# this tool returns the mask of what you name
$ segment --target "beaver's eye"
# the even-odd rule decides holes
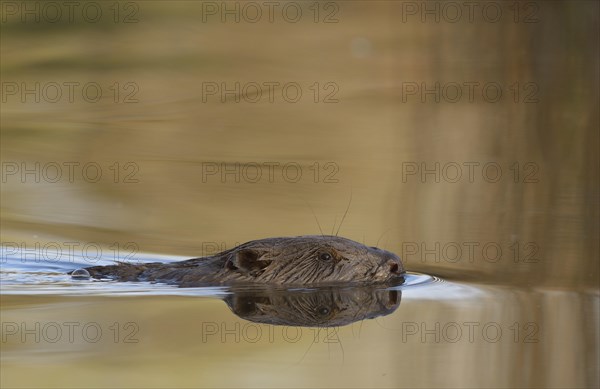
[[[318,256],[319,259],[325,262],[328,262],[332,260],[333,259],[332,255],[326,252],[320,252]]]
[[[330,313],[330,309],[327,307],[320,307],[318,310],[318,314],[322,316],[325,316],[329,314]]]

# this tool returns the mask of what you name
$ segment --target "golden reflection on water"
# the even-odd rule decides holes
[[[505,286],[462,285],[467,292],[453,295],[451,283],[404,291],[401,306],[391,315],[339,328],[340,341],[326,342],[307,335],[298,340],[222,341],[216,336],[203,342],[198,326],[208,322],[244,325],[250,323],[236,317],[218,299],[156,296],[118,298],[2,295],[2,323],[100,323],[106,335],[97,343],[82,340],[51,342],[11,336],[2,342],[2,386],[86,386],[535,387],[597,387],[599,383],[598,234],[598,4],[594,2],[532,2],[521,6],[519,16],[504,2],[502,21],[423,22],[406,14],[410,2],[335,1],[337,23],[314,23],[310,3],[301,3],[306,16],[297,22],[220,23],[218,17],[202,21],[208,2],[140,2],[120,3],[120,20],[135,9],[136,23],[113,23],[110,18],[97,23],[24,23],[3,7],[0,41],[3,98],[0,118],[2,174],[1,228],[3,244],[14,242],[32,247],[54,242],[65,250],[67,242],[96,243],[120,256],[141,252],[194,256],[256,238],[335,232],[351,197],[351,207],[339,234],[401,254],[407,268],[456,280]],[[91,104],[79,94],[50,103],[51,96],[11,95],[6,88],[36,85],[74,83],[100,85],[104,97]],[[469,329],[464,323],[497,324],[504,333],[500,342],[462,337],[456,342],[405,334],[425,322],[425,328]],[[499,85],[503,98],[494,103],[478,89],[470,103],[466,85]],[[283,87],[295,81],[304,93],[295,104],[284,100]],[[236,81],[247,88],[245,94],[207,94],[207,87],[235,87]],[[131,322],[139,328],[137,343],[123,343],[124,325]],[[438,102],[425,91],[437,82],[446,87]],[[48,179],[57,164],[63,173],[56,183]],[[464,93],[460,102],[451,102],[455,85]],[[531,329],[537,329],[537,342],[524,342]],[[320,3],[320,19],[335,9]],[[110,339],[114,322],[120,330],[117,343]],[[254,102],[254,83],[264,88],[259,99]],[[270,103],[267,84],[276,83]]]
[[[4,386],[67,386],[71,384],[93,387],[121,386],[152,387],[173,386],[204,387],[295,387],[299,386],[352,387],[586,387],[595,381],[597,373],[590,361],[598,360],[598,349],[581,334],[592,334],[598,329],[589,320],[585,307],[598,306],[598,297],[543,291],[521,292],[508,288],[492,287],[466,291],[477,296],[457,295],[455,299],[444,299],[447,289],[429,290],[438,300],[415,298],[404,299],[395,314],[339,327],[328,328],[273,326],[245,321],[232,314],[223,302],[210,298],[169,297],[101,298],[69,297],[67,302],[60,298],[38,297],[3,297],[3,322],[8,323],[25,323],[29,332],[23,345],[21,328],[8,334],[3,345]],[[34,323],[41,323],[36,343]],[[563,307],[560,316],[555,313],[555,306]],[[58,337],[55,326],[63,331]],[[34,368],[37,375],[27,374]],[[68,329],[73,328],[71,339]]]

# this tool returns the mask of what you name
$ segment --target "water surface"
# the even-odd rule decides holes
[[[600,386],[598,123],[598,3],[586,1],[491,2],[503,12],[496,22],[476,10],[471,21],[465,8],[459,21],[412,13],[413,2],[376,1],[296,2],[304,11],[298,23],[280,17],[250,22],[206,14],[212,2],[176,1],[140,1],[99,3],[103,17],[93,24],[76,13],[75,21],[22,18],[18,10],[3,8],[0,39],[2,94],[0,121],[2,180],[0,188],[2,366],[1,387],[220,387],[595,388]],[[159,284],[73,281],[65,272],[81,266],[115,262],[171,261],[207,255],[253,239],[339,232],[341,236],[398,253],[410,273],[407,284],[392,289],[317,291],[237,291],[226,288],[180,288]],[[433,9],[452,11],[442,2],[425,2]],[[102,96],[83,91],[85,84],[100,88]],[[291,83],[303,91],[299,98],[286,88]],[[471,100],[468,85],[477,85]]]

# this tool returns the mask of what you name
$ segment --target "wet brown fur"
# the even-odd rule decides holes
[[[405,270],[399,257],[392,253],[375,247],[370,247],[342,237],[317,235],[308,236],[269,238],[247,242],[234,248],[211,256],[170,263],[123,264],[85,268],[93,278],[102,279],[106,278],[121,281],[146,281],[170,283],[185,286],[218,285],[248,283],[283,285],[321,285],[345,283],[378,283],[401,280]]]

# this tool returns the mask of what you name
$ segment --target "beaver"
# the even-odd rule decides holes
[[[346,283],[384,283],[389,282],[402,283],[405,270],[399,257],[391,252],[374,247],[370,247],[348,239],[336,236],[306,236],[270,238],[250,241],[233,248],[214,255],[170,263],[119,264],[115,265],[90,267],[74,271],[70,274],[75,278],[91,277],[97,279],[111,279],[119,281],[146,281],[173,284],[183,287],[229,285],[249,283],[295,286],[324,285]]]

